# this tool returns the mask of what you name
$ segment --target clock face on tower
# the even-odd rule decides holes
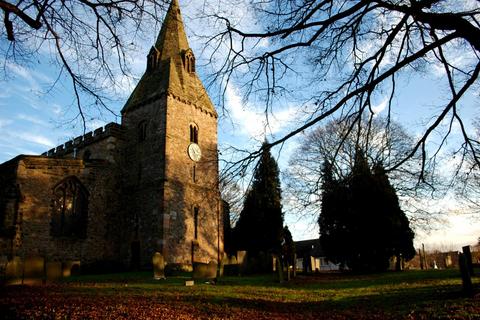
[[[191,159],[196,162],[198,162],[201,158],[201,150],[198,144],[195,143],[191,143],[188,147],[188,154]]]

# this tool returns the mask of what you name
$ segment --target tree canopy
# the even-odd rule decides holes
[[[383,271],[388,268],[390,258],[395,257],[410,260],[415,254],[413,243],[414,234],[409,225],[408,219],[400,208],[394,188],[390,184],[388,178],[380,164],[371,170],[363,153],[359,151],[356,156],[354,166],[349,176],[339,179],[333,177],[331,164],[326,161],[323,170],[322,199],[321,212],[319,219],[321,245],[328,259],[356,271]]]
[[[411,77],[427,75],[431,86],[445,88],[430,99],[429,110],[421,121],[425,124],[405,154],[384,168],[388,171],[398,169],[412,158],[416,158],[420,166],[418,177],[425,180],[426,168],[435,167],[453,127],[458,128],[460,140],[454,143],[459,154],[471,152],[478,164],[477,151],[474,146],[475,139],[468,125],[469,116],[462,108],[466,98],[478,91],[478,76],[480,72],[480,7],[477,1],[434,0],[414,0],[410,1],[382,0],[353,1],[349,0],[307,0],[295,1],[275,0],[257,1],[248,1],[258,23],[245,28],[237,27],[234,21],[223,15],[216,17],[225,24],[225,29],[210,40],[209,44],[218,50],[213,52],[225,56],[215,79],[226,88],[233,83],[242,88],[246,99],[253,94],[265,97],[265,111],[271,119],[277,110],[274,102],[289,96],[304,116],[299,118],[297,127],[271,141],[270,146],[278,145],[333,116],[342,121],[361,122],[363,117],[378,113],[378,99],[385,99],[385,113],[388,120],[401,108],[396,99]],[[431,67],[442,76],[429,76],[428,71]],[[229,50],[226,56],[221,49],[220,43],[226,44]],[[250,154],[246,159],[262,154],[260,150]],[[386,120],[384,126],[387,131],[391,122]],[[241,165],[236,168],[241,171],[245,167]]]
[[[235,227],[235,236],[238,249],[245,250],[252,254],[261,253],[280,253],[283,234],[283,215],[281,201],[281,190],[278,165],[272,156],[269,149],[265,148],[263,153],[260,158],[254,173],[251,186],[247,193],[239,219]]]
[[[385,130],[386,118],[380,116],[373,119],[365,119],[360,122],[333,120],[304,135],[303,141],[292,154],[285,176],[287,195],[294,205],[293,210],[302,215],[307,214],[318,216],[322,197],[322,163],[328,161],[331,171],[332,179],[343,180],[351,175],[355,162],[357,152],[361,151],[368,160],[371,169],[378,165],[384,167],[400,161],[412,146],[414,140],[401,125],[394,121],[389,124],[389,130]],[[425,205],[431,198],[433,190],[442,190],[444,181],[429,168],[423,168],[425,181],[419,180],[419,174],[422,169],[418,162],[419,158],[412,158],[397,169],[388,173],[389,178],[399,196],[411,219],[415,222],[417,226],[424,227],[441,215]]]
[[[137,49],[135,43],[146,31],[150,33],[153,25],[160,21],[170,0],[148,0],[144,1],[126,0],[90,0],[70,1],[48,0],[18,1],[0,0],[0,8],[3,15],[3,27],[0,27],[0,63],[4,65],[0,70],[0,75],[8,77],[9,64],[31,65],[44,60],[58,65],[60,69],[57,80],[51,85],[55,86],[65,75],[70,79],[78,111],[78,116],[85,127],[86,113],[89,105],[97,109],[107,110],[115,114],[106,103],[107,98],[117,89],[125,85],[124,76],[130,76],[130,55]]]

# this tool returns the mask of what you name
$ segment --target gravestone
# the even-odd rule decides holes
[[[161,253],[157,252],[153,255],[152,260],[154,275],[154,279],[156,280],[165,279],[165,271],[164,273],[165,265],[164,258]]]
[[[283,267],[281,260],[277,256],[276,263],[277,261],[277,266],[276,268],[278,272],[278,277],[279,283],[283,283],[284,282]]]
[[[243,264],[245,261],[247,253],[246,251],[237,251],[237,263],[239,264]]]
[[[473,291],[471,277],[470,273],[468,269],[467,259],[463,253],[459,253],[459,264],[462,280],[463,287],[463,291],[468,295],[472,295]]]
[[[211,261],[207,264],[198,262],[194,262],[193,265],[193,279],[206,279],[216,281],[217,275],[217,263]]]
[[[471,250],[470,246],[465,246],[463,247],[462,248],[463,254],[465,258],[468,272],[470,273],[470,277],[474,275],[473,267]]]
[[[60,262],[47,262],[46,265],[46,280],[49,281],[57,281],[62,278],[63,272],[62,267],[62,263]]]
[[[21,284],[22,280],[23,268],[23,264],[21,259],[17,255],[10,260],[8,261],[6,265],[5,270],[6,283],[9,284]]]
[[[45,272],[45,261],[43,257],[27,257],[24,262],[23,275],[23,279],[22,284],[42,284],[44,280]]]
[[[65,277],[69,277],[72,275],[78,275],[80,272],[80,261],[67,261],[63,263],[62,264],[62,276]]]

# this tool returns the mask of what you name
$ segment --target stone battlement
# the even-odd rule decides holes
[[[111,122],[103,127],[98,128],[83,135],[68,141],[63,144],[51,149],[41,155],[51,157],[62,156],[66,154],[74,152],[74,148],[82,148],[99,141],[104,139],[110,137],[122,138],[123,133],[123,129],[121,125],[116,123]]]

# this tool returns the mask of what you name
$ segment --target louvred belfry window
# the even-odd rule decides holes
[[[56,185],[53,191],[53,207],[51,223],[51,235],[55,237],[84,238],[86,237],[88,214],[88,192],[86,189],[76,177],[72,176],[65,179]]]
[[[190,142],[193,143],[197,143],[198,145],[198,127],[196,125],[192,124],[190,126]]]

